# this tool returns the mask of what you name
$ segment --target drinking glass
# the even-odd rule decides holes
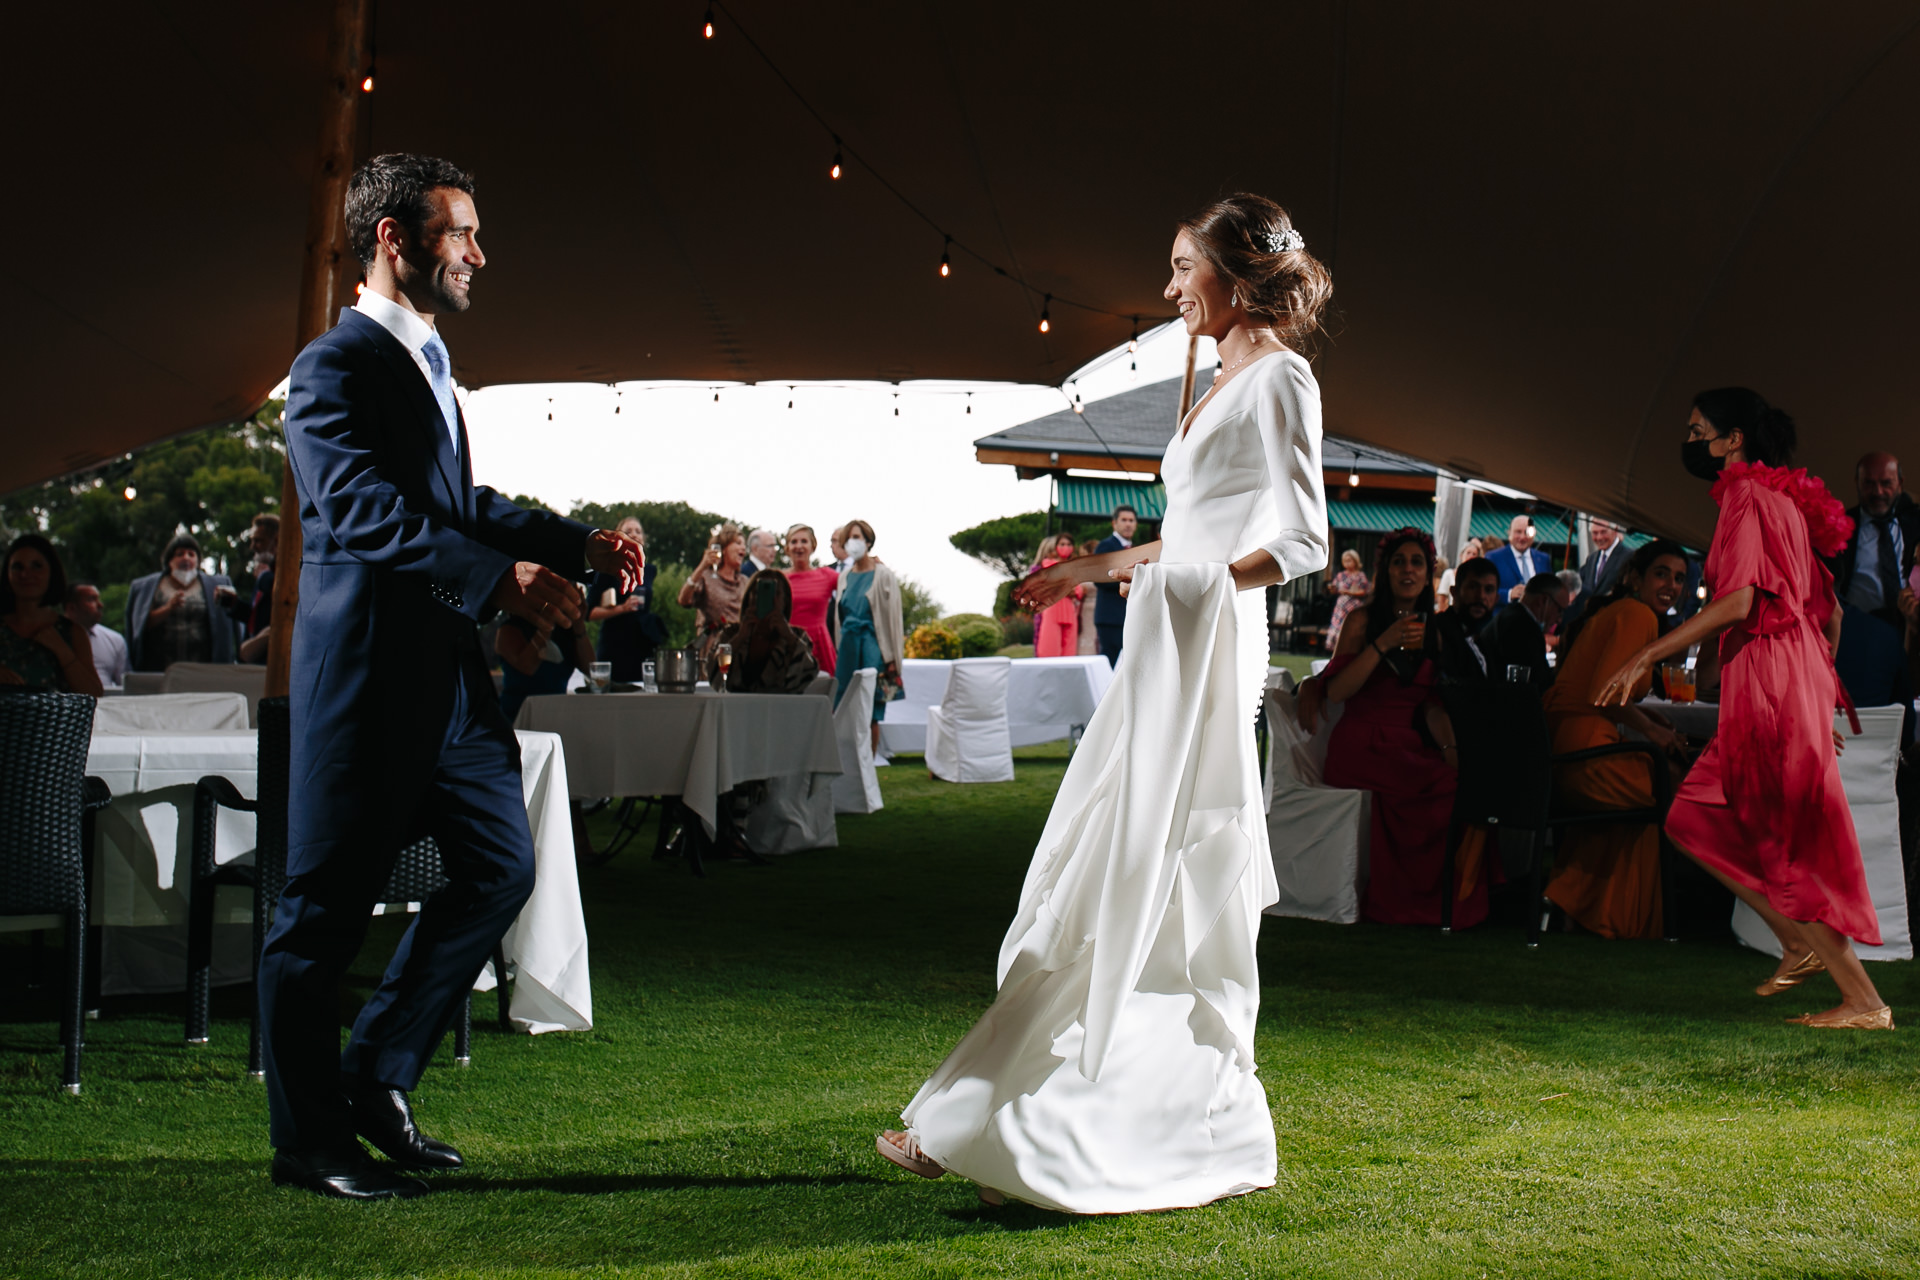
[[[1408,616],[1405,620],[1406,625],[1400,646],[1401,650],[1420,650],[1424,644],[1425,615],[1417,613]]]
[[[1683,666],[1675,664],[1662,667],[1663,677],[1669,701],[1677,704],[1690,703],[1695,700],[1694,674]]]
[[[590,667],[590,677],[596,693],[603,693],[607,692],[611,679],[611,662],[593,662]]]
[[[644,661],[642,665],[642,688],[645,693],[658,693],[658,688],[656,677],[656,670],[654,661],[649,659]]]
[[[717,646],[716,654],[719,678],[713,686],[716,692],[725,692],[727,688],[727,679],[733,656],[731,645],[723,643]]]

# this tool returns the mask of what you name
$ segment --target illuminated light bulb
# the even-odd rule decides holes
[[[362,81],[360,87],[362,92],[371,93],[374,88],[374,77],[370,70],[369,74]]]
[[[1707,600],[1707,587],[1703,584],[1697,588],[1696,592],[1697,598],[1703,601]],[[131,496],[131,489],[129,493]]]
[[[357,282],[355,288],[356,296],[364,295],[366,287],[365,282]]]
[[[1044,334],[1050,332],[1050,308],[1051,294],[1046,294],[1038,326],[1038,331]]]
[[[1073,406],[1073,411],[1077,414],[1084,414],[1084,407],[1078,394],[1076,394]]]
[[[124,499],[131,502],[137,498],[137,490],[134,486],[128,485],[123,491]]]
[[[1351,471],[1347,480],[1350,487],[1358,487],[1361,482],[1357,470]]]
[[[843,172],[843,158],[841,148],[841,140],[835,134],[836,149],[830,170],[830,178],[834,180],[841,179]]]
[[[706,10],[703,30],[704,38],[711,39],[714,35],[714,30],[713,11],[710,4]]]
[[[950,252],[952,237],[947,235],[938,267],[939,275],[943,278],[949,277],[951,273]]]

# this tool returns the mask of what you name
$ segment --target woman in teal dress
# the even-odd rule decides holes
[[[64,569],[52,544],[39,534],[23,534],[8,547],[0,580],[0,684],[31,692],[79,692],[99,697],[103,689],[93,663],[86,631],[66,617],[59,607],[66,597]]]
[[[887,702],[904,696],[900,667],[905,642],[900,590],[894,573],[870,554],[876,536],[870,524],[855,519],[846,525],[846,548],[852,563],[839,577],[840,607],[836,623],[836,707],[856,671],[871,667],[878,673],[873,710],[873,746],[878,752],[879,728]]]

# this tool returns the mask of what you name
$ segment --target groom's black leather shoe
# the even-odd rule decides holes
[[[424,1134],[418,1129],[406,1091],[370,1082],[356,1082],[345,1089],[356,1131],[389,1159],[407,1169],[426,1172],[452,1170],[463,1168],[463,1158],[456,1148]]]
[[[296,1187],[331,1197],[355,1200],[372,1200],[415,1197],[426,1194],[429,1189],[425,1182],[388,1171],[371,1159],[355,1141],[340,1149],[302,1152],[276,1151],[272,1164],[272,1179],[275,1185]]]

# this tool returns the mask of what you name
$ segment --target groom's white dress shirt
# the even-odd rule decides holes
[[[409,353],[432,391],[432,374],[423,350],[436,331],[434,327],[415,313],[368,288],[362,293],[354,309],[379,324],[395,337]],[[449,424],[449,431],[455,456],[459,454],[458,432]]]

